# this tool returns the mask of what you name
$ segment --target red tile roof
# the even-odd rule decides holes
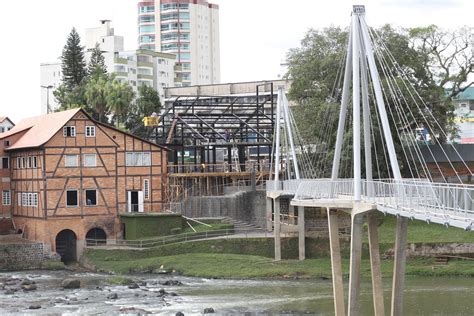
[[[44,144],[52,138],[77,112],[82,110],[79,108],[69,110],[28,118],[21,121],[14,127],[10,131],[0,134],[0,139],[25,131],[27,132],[17,141],[7,149],[10,150],[24,148],[38,147]]]

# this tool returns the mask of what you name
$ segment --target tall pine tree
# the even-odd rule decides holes
[[[84,59],[84,48],[80,44],[80,37],[74,26],[68,37],[66,45],[64,46],[61,59],[62,61],[63,84],[65,85],[67,89],[72,90],[80,85],[82,81],[87,75],[86,70],[86,63]]]
[[[99,44],[97,42],[94,49],[92,49],[91,58],[88,65],[87,72],[88,76],[92,79],[96,79],[107,75],[107,70],[105,64],[105,59],[103,55]]]

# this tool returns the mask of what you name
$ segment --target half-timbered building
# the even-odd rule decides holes
[[[120,239],[123,235],[123,229],[120,223],[119,214],[127,212],[161,212],[164,194],[163,180],[166,175],[166,148],[124,132],[108,125],[96,121],[81,109],[73,109],[23,120],[11,130],[0,134],[0,156],[8,158],[8,177],[0,185],[4,187],[8,184],[9,197],[3,200],[12,215],[16,228],[22,230],[27,239],[43,242],[62,255],[74,259],[78,251],[70,251],[78,246],[79,252],[84,239],[89,238]]]

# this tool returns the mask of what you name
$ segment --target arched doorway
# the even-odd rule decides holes
[[[97,227],[89,230],[86,235],[86,242],[87,246],[93,246],[106,244],[106,239],[107,237],[105,231],[102,229]]]
[[[66,229],[58,233],[56,237],[56,251],[61,257],[61,261],[65,263],[75,262],[77,260],[76,255],[77,252],[76,245],[77,238],[75,233],[72,230]]]

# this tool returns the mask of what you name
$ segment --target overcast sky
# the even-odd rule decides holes
[[[377,26],[388,22],[401,26],[417,26],[436,24],[450,29],[466,25],[473,26],[474,0],[376,0],[371,1],[335,0],[326,1],[304,0],[210,0],[220,5],[221,75],[222,82],[228,82],[276,79],[280,72],[280,65],[289,49],[298,46],[308,28],[320,28],[331,25],[347,26],[350,21],[351,5],[356,4],[365,4],[369,26]],[[60,55],[68,34],[74,25],[83,38],[84,29],[97,26],[100,19],[112,19],[116,34],[125,36],[125,49],[136,49],[137,43],[136,0],[24,0],[22,1],[0,1],[0,60],[2,64],[0,80],[0,116],[6,115],[16,121],[29,116],[40,114],[40,63],[56,60]]]

